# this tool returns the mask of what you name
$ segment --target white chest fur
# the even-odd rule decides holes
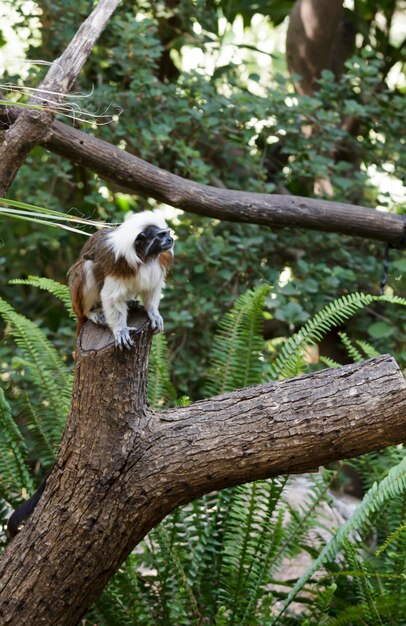
[[[150,292],[160,292],[163,286],[165,273],[157,259],[153,259],[145,264],[140,265],[138,271],[134,277],[122,277],[118,278],[114,276],[110,276],[106,277],[102,293],[103,294],[113,301],[127,301],[141,293]]]
[[[138,291],[152,290],[157,287],[162,285],[165,275],[164,271],[157,259],[153,259],[142,265],[139,268],[138,274],[136,278],[137,283]]]

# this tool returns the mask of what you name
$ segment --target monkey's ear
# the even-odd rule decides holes
[[[141,242],[145,241],[146,237],[147,236],[143,233],[145,232],[142,232],[138,234],[135,241],[137,242]]]

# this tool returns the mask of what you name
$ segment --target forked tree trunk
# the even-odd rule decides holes
[[[378,449],[404,440],[406,431],[406,386],[401,372],[390,355],[361,363],[275,383],[251,387],[184,407],[156,413],[146,406],[147,367],[151,336],[147,319],[140,311],[131,322],[138,330],[134,349],[121,352],[114,348],[111,333],[88,322],[83,328],[78,347],[71,411],[56,464],[34,513],[18,536],[11,543],[0,562],[0,623],[4,626],[74,626],[96,598],[120,564],[147,532],[176,507],[213,490],[274,475],[315,470],[321,464]]]

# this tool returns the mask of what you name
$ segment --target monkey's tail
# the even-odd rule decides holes
[[[68,273],[70,293],[71,295],[72,305],[77,317],[77,335],[78,337],[82,327],[87,319],[84,315],[83,310],[83,286],[85,278],[83,267],[83,262],[81,260],[71,267]]]
[[[87,318],[83,317],[78,317],[77,319],[76,336],[78,337],[81,330]]]
[[[10,517],[7,523],[7,529],[9,536],[13,538],[19,531],[19,527],[23,521],[31,515],[34,510],[44,491],[47,478],[41,484],[35,493],[26,501],[22,505],[16,509]]]

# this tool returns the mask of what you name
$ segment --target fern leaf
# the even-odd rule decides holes
[[[283,535],[282,525],[284,513],[283,509],[273,515],[283,489],[286,483],[286,477],[239,486],[232,490],[232,497],[227,518],[223,542],[223,553],[219,583],[220,588],[219,599],[220,605],[229,606],[231,623],[245,624],[249,623],[256,611],[261,591],[270,581],[270,571],[269,564],[274,554],[278,551]]]
[[[327,366],[325,367],[331,368],[335,368],[340,367],[343,365],[328,357],[322,356],[320,356],[320,362]]]
[[[270,378],[274,380],[296,375],[298,370],[298,363],[303,357],[303,352],[306,345],[320,342],[324,335],[332,328],[340,325],[360,310],[375,301],[379,301],[406,306],[406,299],[396,296],[376,296],[360,293],[354,293],[342,297],[327,305],[301,328],[297,333],[284,343],[277,359],[270,367]]]
[[[401,535],[405,533],[406,529],[406,521],[400,525],[388,536],[383,545],[381,545],[375,552],[375,556],[379,556],[388,549],[388,547],[398,539]]]
[[[26,279],[13,279],[9,281],[9,284],[29,285],[32,286],[37,287],[50,293],[58,299],[62,301],[71,318],[76,320],[76,316],[72,308],[70,293],[68,286],[48,278],[36,276],[30,276]]]
[[[219,331],[213,342],[213,347],[211,357],[211,366],[207,386],[207,395],[211,396],[261,382],[263,364],[262,359],[264,344],[262,329],[263,311],[265,298],[270,289],[266,284],[253,290],[249,290],[239,297],[230,312],[225,315],[220,323]]]
[[[356,590],[356,594],[360,604],[364,606],[364,620],[372,626],[378,626],[379,614],[374,600],[372,587],[368,579],[368,575],[365,566],[359,558],[358,558],[356,550],[352,544],[346,540],[343,543],[345,556],[352,569],[358,573],[358,575],[354,577],[354,585]]]
[[[167,603],[169,610],[183,620],[183,623],[191,623],[192,618],[197,623],[201,621],[201,616],[199,606],[193,590],[188,580],[186,570],[184,566],[184,559],[177,553],[180,543],[172,541],[175,537],[168,533],[164,523],[153,530],[151,535],[158,544],[159,548],[159,553],[155,555],[154,565],[161,571],[161,579],[164,581],[165,593],[168,594]],[[173,622],[178,623],[176,617]]]
[[[170,361],[168,344],[165,335],[162,334],[154,335],[151,349],[149,366],[148,387],[148,399],[150,406],[157,408],[167,407],[176,403],[176,392],[170,380]]]
[[[365,355],[368,359],[373,358],[374,358],[380,355],[380,352],[373,347],[370,343],[363,340],[356,340],[356,344],[361,348]]]
[[[29,491],[33,490],[33,484],[26,464],[26,460],[28,456],[23,437],[13,419],[11,409],[5,397],[3,390],[0,387],[0,427],[1,431],[0,446],[0,481],[1,491],[5,494],[13,493],[19,497],[24,487]]]
[[[363,361],[364,357],[354,345],[351,341],[347,334],[343,332],[338,333],[338,334],[349,356],[354,362],[358,362]]]
[[[57,446],[61,440],[63,425],[59,420],[55,420],[53,413],[50,409],[42,404],[35,406],[26,394],[22,399],[22,410],[18,417],[23,416],[24,420],[33,442],[33,448],[32,453],[36,455],[41,462],[45,467],[49,467],[53,465],[55,461]]]
[[[278,614],[274,616],[272,624],[275,624],[307,582],[311,579],[312,575],[325,563],[331,561],[337,554],[341,548],[345,540],[355,531],[360,532],[360,530],[369,524],[372,516],[380,509],[384,506],[387,501],[404,492],[406,488],[406,456],[398,465],[392,468],[388,474],[379,484],[375,483],[366,495],[351,517],[343,524],[329,543],[323,548],[318,557],[297,582],[292,589]]]
[[[9,304],[0,297],[0,314],[10,326],[12,336],[25,358],[25,364],[29,369],[33,381],[47,405],[53,413],[54,419],[61,424],[65,422],[70,402],[70,388],[67,368],[57,352],[40,328],[22,315],[17,313]]]

